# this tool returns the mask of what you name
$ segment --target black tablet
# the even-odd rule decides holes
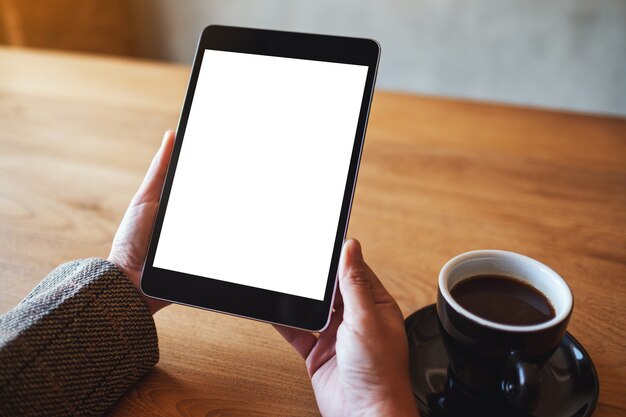
[[[219,26],[208,26],[200,38],[176,135],[175,145],[166,178],[143,272],[141,288],[149,297],[318,332],[327,325],[333,301],[340,252],[346,231],[375,80],[380,49],[374,40]]]

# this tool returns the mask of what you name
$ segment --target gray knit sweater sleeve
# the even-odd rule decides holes
[[[92,258],[70,262],[60,266],[49,274],[31,293],[14,308],[0,317],[0,416],[100,416],[130,387],[158,362],[158,346],[155,325],[147,305],[130,281],[112,264],[104,260]]]

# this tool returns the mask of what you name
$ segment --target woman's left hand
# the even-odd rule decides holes
[[[175,139],[175,132],[170,130],[165,133],[161,146],[154,157],[146,175],[141,185],[131,201],[114,238],[111,250],[107,260],[115,264],[130,280],[140,292],[140,280],[154,222],[158,210],[160,197]],[[170,303],[143,296],[153,314]]]

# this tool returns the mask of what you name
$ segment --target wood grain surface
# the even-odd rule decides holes
[[[435,301],[437,273],[446,260],[464,251],[489,248],[511,250],[536,258],[554,268],[568,281],[575,295],[575,307],[569,331],[585,346],[596,364],[602,386],[596,416],[626,416],[626,134],[626,120],[622,119],[378,92],[375,97],[348,235],[361,239],[367,260],[399,303],[405,315]],[[12,308],[51,268],[69,259],[107,255],[110,243],[127,204],[139,184],[165,129],[175,128],[188,77],[188,67],[89,56],[0,48],[0,313]],[[318,413],[304,365],[269,325],[174,305],[156,314],[161,350],[161,363],[117,404],[111,416],[314,415]]]
[[[131,55],[134,51],[134,24],[132,2],[127,0],[92,0],[88,1],[76,0],[0,0],[0,44],[24,47],[46,48],[123,55]]]

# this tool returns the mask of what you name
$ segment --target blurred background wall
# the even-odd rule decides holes
[[[0,0],[0,42],[36,46],[119,54],[191,64],[198,34],[203,27],[214,23],[376,38],[382,44],[383,52],[377,88],[433,95],[439,95],[599,113],[626,115],[626,0],[319,0],[315,1],[273,0]]]

